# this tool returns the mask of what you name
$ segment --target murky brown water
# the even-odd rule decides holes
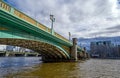
[[[13,77],[18,78],[120,78],[120,60],[103,59],[102,59],[92,59],[85,61],[76,63],[72,62],[62,63],[42,63],[38,65],[33,67],[33,69],[28,70],[30,71],[25,71],[21,73],[19,73],[16,75],[12,75],[11,78]]]

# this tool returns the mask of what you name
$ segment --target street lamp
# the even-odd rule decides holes
[[[69,31],[69,41],[71,41],[71,33]]]
[[[52,21],[51,28],[51,32],[53,35],[53,22],[55,22],[55,20],[54,15],[50,15],[50,20]]]

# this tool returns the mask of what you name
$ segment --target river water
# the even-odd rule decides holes
[[[0,58],[0,78],[4,77],[5,78],[120,78],[120,60],[104,59],[92,59],[84,61],[74,62],[69,62],[53,63],[41,63],[43,62],[39,61],[40,57],[16,57],[18,58],[12,57],[3,58]]]

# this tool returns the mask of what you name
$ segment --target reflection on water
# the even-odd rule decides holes
[[[0,57],[0,78],[5,75],[8,74],[12,74],[18,72],[22,71],[20,70],[23,69],[29,69],[34,65],[39,64],[37,63],[42,63],[39,61],[40,57]]]
[[[59,63],[39,63],[38,65],[38,60],[36,61],[37,63],[35,63],[28,67],[33,67],[33,69],[31,69],[26,67],[24,67],[30,71],[24,72],[26,71],[15,74],[12,75],[10,74],[6,77],[10,78],[14,78],[12,77],[19,78],[120,78],[120,60],[116,60],[106,59],[102,60],[104,59],[91,59],[89,60],[88,60],[80,62],[75,63],[75,62]],[[30,64],[29,62],[33,59],[29,58],[30,59],[28,63]],[[24,64],[25,65],[20,65],[20,67],[26,65]],[[19,70],[23,70],[19,68],[18,68]],[[20,62],[22,60],[21,58]],[[17,68],[16,66],[14,67]]]

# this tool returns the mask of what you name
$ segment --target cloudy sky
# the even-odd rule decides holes
[[[41,23],[47,26],[47,27],[51,27],[51,22],[49,18],[49,15],[52,14],[55,16],[56,20],[54,24],[54,30],[65,37],[68,38],[68,32],[71,32],[73,38],[74,37],[78,37],[76,38],[82,37],[86,38],[106,36],[108,37],[115,36],[120,36],[120,4],[119,0],[4,0],[7,2],[11,5],[23,12],[35,19],[39,21]]]

